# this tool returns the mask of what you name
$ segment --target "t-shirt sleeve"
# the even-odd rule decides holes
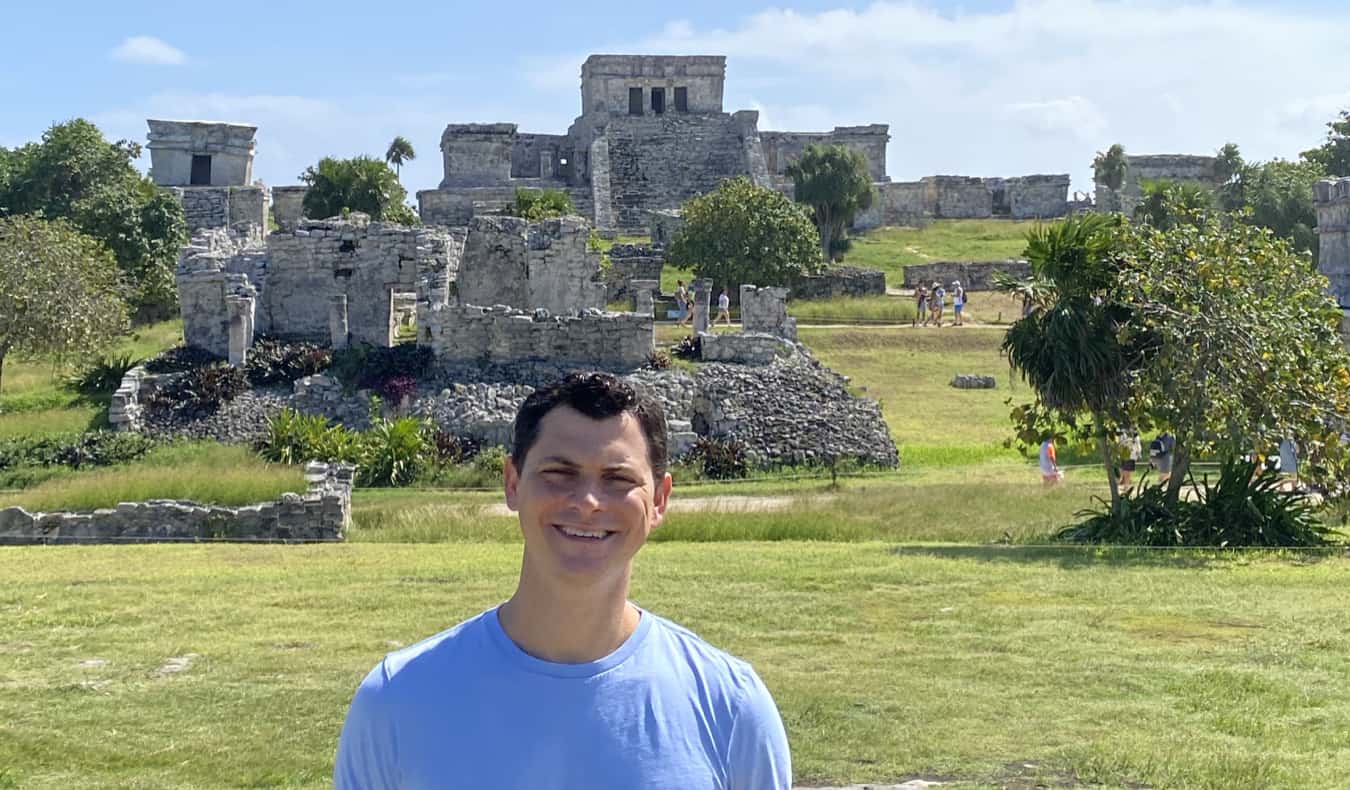
[[[789,746],[782,721],[770,693],[756,673],[749,669],[745,690],[733,722],[730,741],[729,790],[791,790],[791,764]]]
[[[334,790],[380,790],[397,788],[396,734],[387,712],[385,665],[382,661],[366,677],[357,690],[350,707],[340,736],[334,771]]]

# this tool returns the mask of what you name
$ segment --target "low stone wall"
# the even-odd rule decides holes
[[[611,370],[632,370],[644,365],[654,350],[654,325],[652,316],[629,313],[613,313],[589,309],[579,315],[553,316],[546,310],[523,311],[500,305],[494,307],[430,305],[419,303],[418,316],[419,344],[430,346],[438,360],[447,363],[473,362],[506,363],[530,359],[578,363]]]
[[[542,308],[557,314],[605,307],[606,289],[600,273],[601,255],[587,246],[592,225],[580,216],[569,216],[534,222],[516,217],[475,216],[470,223],[456,282],[459,304],[486,306],[502,304],[525,310]]]
[[[972,291],[992,290],[993,286],[993,272],[1002,271],[1011,276],[1021,278],[1030,277],[1030,266],[1026,261],[1016,260],[973,262],[937,262],[905,267],[904,288],[913,288],[921,284],[929,287],[936,280],[946,289],[954,279],[960,281],[965,289]]]
[[[786,306],[787,289],[780,287],[759,287],[752,285],[741,285],[739,306],[743,331],[747,333],[765,333],[792,340],[796,339],[796,319],[788,316]]]
[[[655,281],[659,283],[665,260],[664,249],[638,245],[616,244],[609,250],[610,266],[606,276],[606,302],[611,303],[632,296],[631,281]]]
[[[153,382],[157,377],[151,376],[143,365],[136,365],[125,373],[119,386],[112,396],[109,408],[108,419],[113,431],[140,432],[143,426],[143,411],[142,398],[149,395],[154,387],[147,382]]]
[[[841,297],[860,297],[886,294],[885,272],[851,267],[838,267],[828,271],[821,275],[802,277],[792,288],[789,295],[791,299],[823,299]]]
[[[792,355],[797,351],[794,343],[776,335],[763,333],[733,332],[723,333],[699,332],[702,362],[724,362],[760,366],[771,364],[775,359]]]
[[[160,500],[120,504],[116,507],[82,512],[30,513],[16,506],[0,510],[0,545],[87,543],[134,543],[207,540],[309,542],[341,541],[350,525],[350,497],[354,466],[311,463],[304,470],[310,489],[304,494],[288,493],[271,502],[237,508],[203,505],[192,501]]]

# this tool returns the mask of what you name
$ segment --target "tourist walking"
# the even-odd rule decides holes
[[[935,326],[941,327],[942,318],[946,293],[940,282],[934,282],[930,294],[930,302],[931,316]]]
[[[1119,481],[1120,485],[1128,488],[1132,483],[1132,477],[1142,453],[1142,444],[1141,439],[1137,431],[1130,429],[1120,431],[1118,439],[1120,445],[1123,449],[1126,457],[1121,462]]]
[[[923,326],[927,326],[929,321],[928,310],[928,302],[929,296],[927,288],[921,284],[915,288],[916,311],[914,321],[914,325],[918,325],[921,319]]]
[[[1058,467],[1054,436],[1047,436],[1041,443],[1039,451],[1039,465],[1044,487],[1052,487],[1058,484],[1063,478],[1063,471]]]
[[[718,314],[715,320],[725,320],[725,326],[731,327],[731,321],[729,309],[730,307],[730,301],[727,287],[723,287],[718,298]]]
[[[677,288],[675,294],[675,300],[678,313],[678,317],[677,326],[683,326],[692,321],[692,302],[689,295],[689,292],[682,280],[677,280]]]
[[[1167,483],[1172,473],[1175,438],[1169,433],[1164,432],[1150,443],[1149,453],[1151,466],[1158,471],[1160,484]]]
[[[952,283],[952,288],[954,316],[954,326],[963,326],[963,309],[965,302],[965,292],[959,281],[954,280]]]

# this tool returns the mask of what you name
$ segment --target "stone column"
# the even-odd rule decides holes
[[[227,358],[230,365],[241,366],[246,362],[248,348],[252,346],[252,324],[254,300],[248,296],[228,296],[226,302],[229,321]]]
[[[347,296],[343,293],[330,296],[329,322],[330,334],[330,342],[334,350],[346,349],[349,344],[349,337]]]
[[[659,287],[659,281],[632,279],[628,284],[634,298],[634,312],[641,315],[654,315],[654,301],[653,294]]]
[[[710,278],[700,278],[693,281],[694,295],[694,303],[693,328],[696,334],[708,331],[709,325],[709,305],[713,282]]]
[[[539,162],[540,178],[547,179],[554,177],[554,160],[552,151],[548,150],[541,150],[539,153]]]

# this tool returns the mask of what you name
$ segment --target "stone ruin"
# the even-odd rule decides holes
[[[259,240],[265,232],[269,193],[265,187],[252,184],[252,166],[255,147],[255,126],[230,123],[149,119],[148,147],[151,155],[150,176],[155,184],[165,187],[182,203],[190,234],[205,229],[228,229]]]
[[[872,207],[858,215],[854,222],[854,230],[864,230],[886,225],[921,226],[934,219],[977,219],[981,218],[1046,219],[1066,216],[1069,209],[1067,194],[1071,177],[1067,174],[1038,174],[1011,178],[988,178],[944,175],[928,176],[914,182],[896,182],[878,183]]]
[[[741,285],[740,294],[741,332],[709,333],[706,318],[701,325],[696,311],[694,321],[695,330],[699,333],[701,358],[705,361],[731,362],[746,365],[762,366],[772,364],[775,360],[798,353],[802,348],[796,342],[797,331],[796,319],[788,316],[786,306],[787,288]]]
[[[1350,348],[1350,178],[1321,179],[1314,184],[1313,204],[1317,214],[1318,254],[1318,269],[1329,280],[1329,290],[1342,311],[1341,335]]]
[[[351,522],[350,496],[355,468],[349,465],[311,462],[304,470],[308,488],[305,494],[288,493],[271,502],[236,508],[207,505],[181,500],[160,500],[120,503],[115,507],[83,512],[30,513],[19,507],[0,509],[0,545],[36,544],[186,542],[214,540],[288,542],[326,542],[343,540]]]
[[[1213,156],[1172,154],[1126,155],[1127,168],[1124,180],[1119,189],[1113,189],[1099,181],[1095,182],[1095,209],[1099,211],[1118,211],[1132,216],[1142,197],[1142,182],[1162,180],[1184,183],[1197,184],[1209,189],[1217,188],[1222,182],[1217,173],[1218,158]]]

